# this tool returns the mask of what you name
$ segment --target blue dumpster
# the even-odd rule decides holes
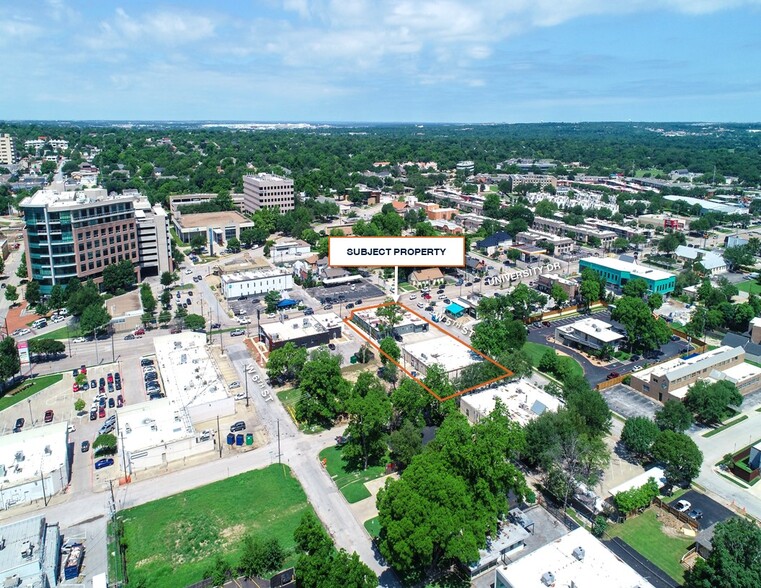
[[[227,444],[230,445],[234,445],[235,441],[235,435],[232,433],[228,433],[227,438]]]
[[[237,434],[236,439],[236,445],[239,446],[243,446],[244,444],[244,434]]]

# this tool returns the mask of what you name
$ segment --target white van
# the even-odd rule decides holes
[[[47,320],[45,319],[38,319],[31,324],[32,328],[37,329],[43,328],[47,326]]]

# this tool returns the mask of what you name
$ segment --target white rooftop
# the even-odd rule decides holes
[[[281,269],[263,269],[261,270],[237,272],[229,274],[225,274],[220,277],[221,281],[225,284],[243,282],[262,279],[273,278],[287,275],[291,275],[289,271]]]
[[[611,330],[611,325],[595,318],[589,317],[557,328],[564,333],[572,334],[575,330],[602,342],[609,343],[624,338],[624,335]]]
[[[272,323],[263,324],[259,327],[270,336],[273,341],[288,341],[294,339],[313,335],[324,332],[331,328],[342,325],[343,322],[336,313],[323,313],[309,316],[305,316]]]
[[[610,494],[614,496],[620,492],[628,491],[628,490],[641,487],[648,482],[649,478],[654,478],[661,488],[667,481],[663,469],[659,467],[653,467],[641,473],[627,481],[620,484],[610,490]]]
[[[738,384],[749,379],[757,377],[761,372],[761,368],[758,367],[746,362],[744,362],[720,371],[714,370],[711,375],[711,377],[717,380],[726,380],[736,384]]]
[[[601,266],[612,270],[619,271],[628,272],[634,277],[639,277],[654,280],[664,280],[674,277],[674,274],[664,271],[621,260],[617,258],[609,258],[588,257],[580,260]]]
[[[360,310],[354,312],[354,316],[358,317],[367,324],[378,329],[378,325],[382,323],[385,324],[386,320],[378,316],[375,309],[368,310]],[[408,325],[417,325],[424,324],[427,322],[418,316],[405,310],[401,316],[401,321],[394,326],[396,330]]]
[[[562,277],[557,274],[543,274],[544,277],[558,283],[570,286],[576,286],[577,284],[576,282]]]
[[[460,370],[470,365],[483,361],[483,357],[473,351],[464,344],[449,336],[442,336],[410,344],[404,346],[404,351],[419,361],[427,367],[437,364],[441,365],[446,373]]]
[[[501,578],[503,583],[512,588],[547,588],[547,586],[585,588],[653,588],[652,584],[632,569],[586,530],[580,527],[511,564],[497,568],[497,573]],[[543,583],[543,576],[548,581]]]
[[[711,368],[714,365],[731,357],[735,357],[745,352],[741,347],[734,348],[727,346],[721,346],[703,353],[687,359],[678,358],[653,366],[632,375],[640,379],[649,380],[651,375],[658,377],[665,375],[672,381],[700,370]]]
[[[562,400],[545,392],[527,379],[520,380],[503,383],[495,388],[467,394],[461,397],[461,409],[467,404],[477,413],[467,417],[475,422],[491,413],[495,409],[497,398],[505,405],[511,420],[524,425],[548,410],[554,412],[564,404]]]
[[[119,435],[122,445],[122,450],[130,453],[134,453],[196,435],[187,411],[178,403],[169,398],[162,398],[156,400],[127,405],[117,410],[117,421],[119,428]]]
[[[208,352],[205,333],[184,332],[177,334],[154,338],[154,346],[159,367],[165,386],[164,390],[166,397],[181,406],[186,408],[227,398],[228,394],[223,378],[215,362]]]
[[[128,200],[133,201],[139,199],[136,195],[131,193],[127,194],[111,194],[110,196],[105,188],[91,188],[80,190],[60,190],[52,188],[40,190],[22,201],[21,206],[60,208],[73,207],[105,201],[112,202],[122,200]]]
[[[752,326],[761,327],[761,317],[756,317],[752,319],[751,318],[750,325]]]
[[[9,488],[31,480],[39,480],[41,476],[59,470],[68,458],[68,421],[41,426],[32,427],[30,422],[21,432],[0,436],[0,488]]]
[[[0,526],[0,536],[3,542],[3,548],[0,552],[0,576],[4,579],[17,576],[21,583],[3,584],[21,588],[42,588],[55,580],[55,572],[60,554],[60,534],[57,524],[47,524],[45,517],[37,516]]]

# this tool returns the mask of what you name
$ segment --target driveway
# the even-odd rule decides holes
[[[694,490],[690,490],[680,497],[681,500],[686,500],[691,503],[691,507],[699,509],[703,511],[703,518],[699,520],[700,528],[704,529],[709,527],[715,523],[723,521],[736,515],[730,510],[706,495],[698,492]]]
[[[645,417],[654,419],[656,413],[661,406],[658,402],[638,393],[632,388],[623,384],[617,384],[600,392],[611,410],[627,419],[634,417]]]

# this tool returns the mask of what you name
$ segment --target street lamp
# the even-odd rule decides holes
[[[32,404],[32,399],[30,398],[28,398],[28,403],[30,415],[30,423],[33,427],[34,426],[34,422],[31,404]]]

